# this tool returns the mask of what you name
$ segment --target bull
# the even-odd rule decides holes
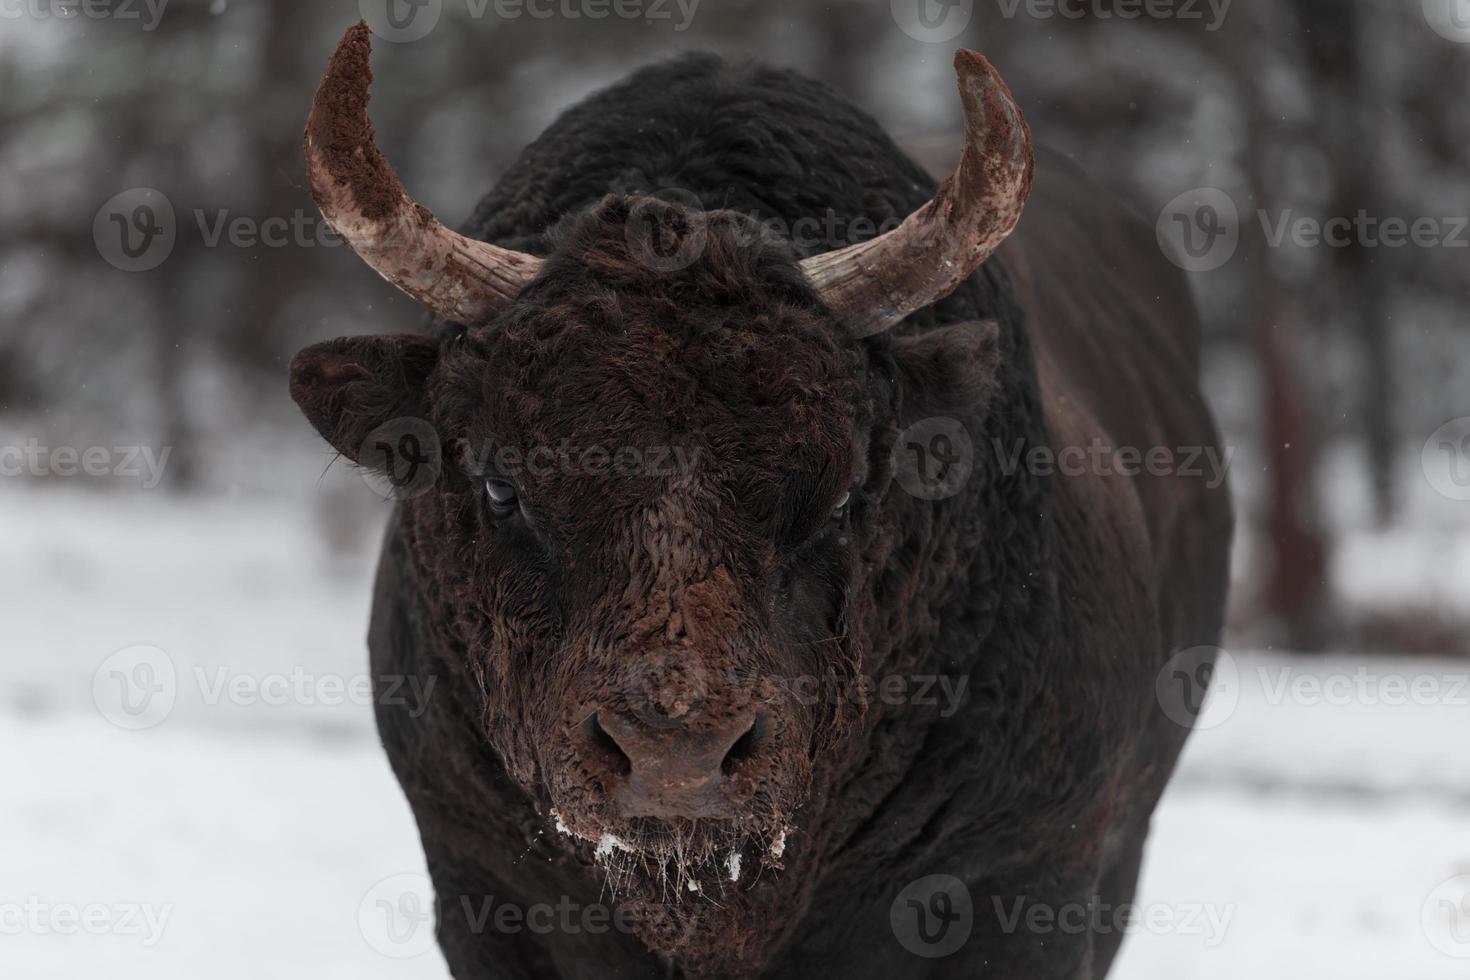
[[[938,186],[860,110],[801,74],[695,54],[646,68],[568,110],[526,149],[456,233],[414,201],[377,148],[367,113],[370,36],[361,23],[343,37],[318,87],[303,141],[311,191],[326,220],[365,262],[431,312],[429,330],[333,340],[303,349],[290,364],[290,394],[331,447],[366,469],[394,470],[392,425],[411,419],[438,450],[429,478],[396,504],[380,557],[368,641],[380,691],[406,678],[435,693],[425,710],[380,697],[375,709],[381,740],[416,818],[436,896],[437,940],[456,978],[885,977],[1102,978],[1122,936],[1097,924],[1039,932],[1029,911],[1121,905],[1132,897],[1151,816],[1190,728],[1157,699],[1159,673],[1177,653],[1219,641],[1232,517],[1225,487],[1180,472],[1038,463],[1071,447],[1219,447],[1199,382],[1199,331],[1186,286],[1143,223],[1059,157],[1034,152],[1028,127],[1002,79],[982,56],[962,49],[954,58],[965,136],[958,168]],[[495,906],[603,909],[538,931],[485,914]]]

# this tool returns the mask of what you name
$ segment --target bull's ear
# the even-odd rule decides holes
[[[407,335],[343,337],[306,347],[290,363],[290,394],[303,413],[327,442],[354,462],[360,462],[359,455],[369,434],[385,423],[398,418],[423,418],[427,412],[427,381],[438,360],[438,342],[426,337]]]
[[[966,414],[983,409],[995,387],[1000,356],[998,339],[999,327],[995,320],[962,322],[934,328],[918,334],[893,337],[891,350],[896,366],[904,424],[909,425],[923,418],[939,415]]]

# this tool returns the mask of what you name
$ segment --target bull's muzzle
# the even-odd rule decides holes
[[[767,724],[764,712],[750,709],[722,715],[681,704],[677,714],[660,716],[651,712],[601,708],[588,716],[580,727],[585,757],[596,761],[605,789],[622,817],[738,819],[742,795],[733,779],[743,767],[759,766],[765,751]]]

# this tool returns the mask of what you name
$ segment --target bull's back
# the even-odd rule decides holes
[[[1018,230],[1001,255],[1014,280],[1034,346],[1051,447],[1057,454],[1070,445],[1088,450],[1079,466],[1077,452],[1058,480],[1063,505],[1082,511],[1104,507],[1154,595],[1164,652],[1219,641],[1231,530],[1231,510],[1222,467],[1227,458],[1199,384],[1199,323],[1184,276],[1161,252],[1152,227],[1111,195],[1097,188],[1066,160],[1048,152],[1039,156],[1036,186]]]
[[[712,54],[696,52],[647,66],[566,110],[525,150],[463,226],[464,233],[511,248],[544,255],[550,248],[549,229],[566,216],[587,209],[608,193],[661,195],[681,203],[734,210],[786,230],[798,255],[808,255],[844,245],[894,224],[931,197],[937,182],[903,153],[872,116],[824,84],[797,72],[750,61],[729,61]]]

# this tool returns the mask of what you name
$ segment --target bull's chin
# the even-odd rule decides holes
[[[695,820],[643,818],[611,820],[567,817],[552,810],[555,829],[598,866],[613,897],[630,901],[656,900],[666,905],[721,905],[736,892],[746,892],[759,886],[762,880],[780,872],[790,826],[778,819],[740,822],[708,819]]]
[[[757,966],[747,958],[763,947],[757,938],[780,925],[765,913],[764,895],[779,879],[790,826],[780,822],[667,821],[648,818],[603,822],[592,819],[566,819],[552,810],[556,828],[581,855],[596,865],[615,903],[629,915],[637,935],[650,950],[680,959],[692,975]]]

